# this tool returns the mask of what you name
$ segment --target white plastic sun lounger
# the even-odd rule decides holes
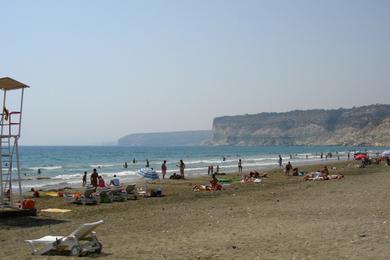
[[[96,227],[105,221],[101,220],[93,223],[87,223],[83,224],[69,235],[67,236],[45,236],[39,239],[33,240],[26,240],[25,242],[31,246],[32,252],[35,255],[41,255],[53,250],[58,252],[69,251],[71,256],[79,256],[88,253],[93,252],[100,253],[102,249],[102,244],[98,240],[94,231],[93,231]]]

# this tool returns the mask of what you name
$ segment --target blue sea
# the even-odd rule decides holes
[[[218,164],[221,172],[230,172],[237,171],[238,158],[242,158],[244,170],[272,168],[278,167],[278,155],[281,154],[283,158],[283,163],[290,161],[294,164],[306,164],[324,161],[337,160],[336,151],[339,155],[341,160],[346,160],[348,151],[368,151],[372,153],[388,150],[390,147],[359,147],[337,146],[295,146],[259,147],[225,146],[211,147],[207,146],[199,147],[130,147],[108,146],[23,146],[19,149],[21,153],[22,185],[24,189],[37,188],[46,189],[64,187],[77,187],[81,186],[82,175],[85,170],[90,174],[95,167],[107,182],[115,174],[120,177],[123,182],[137,182],[141,177],[135,171],[145,167],[145,159],[150,160],[150,167],[160,172],[162,160],[167,160],[168,175],[178,171],[178,163],[181,158],[186,165],[186,176],[207,175],[207,169],[209,165],[213,165],[215,170]],[[320,159],[320,153],[333,153],[333,159]],[[129,167],[124,168],[125,161]],[[136,162],[132,163],[135,158]]]

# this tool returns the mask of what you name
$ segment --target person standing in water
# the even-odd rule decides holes
[[[124,164],[124,168],[128,168],[128,163],[126,161]]]
[[[146,163],[145,167],[148,168],[150,167],[149,161],[150,160],[146,159]]]
[[[283,160],[281,156],[282,155],[279,155],[279,159],[278,160],[280,169],[282,166],[282,160]]]
[[[242,161],[243,160],[239,159],[238,164],[238,171],[241,175],[242,173]]]
[[[87,172],[85,171],[83,176],[82,179],[82,186],[86,186],[87,180]]]
[[[162,166],[161,164],[161,168],[162,178],[165,179],[166,171],[167,171],[166,160],[164,160]]]

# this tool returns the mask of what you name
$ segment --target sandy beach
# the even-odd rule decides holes
[[[357,168],[355,162],[328,163],[346,176],[341,180],[306,182],[300,177],[288,177],[278,170],[269,171],[268,176],[261,185],[233,183],[220,192],[193,192],[192,187],[196,184],[205,184],[209,181],[207,177],[185,180],[168,180],[155,182],[147,187],[161,186],[167,196],[160,198],[144,198],[95,206],[65,205],[64,198],[42,197],[37,199],[37,208],[64,208],[73,210],[67,213],[49,213],[39,212],[38,217],[31,217],[0,220],[0,231],[1,259],[79,259],[75,257],[63,256],[32,256],[29,248],[23,240],[38,238],[45,235],[66,235],[82,223],[93,222],[102,219],[106,222],[96,230],[99,240],[104,244],[103,253],[98,256],[88,256],[106,259],[300,259],[388,259],[388,249],[390,245],[390,209],[387,202],[390,195],[390,167],[382,165],[372,165],[363,169]],[[306,172],[320,167],[316,164],[303,167]],[[238,179],[237,174],[231,174],[225,178]]]

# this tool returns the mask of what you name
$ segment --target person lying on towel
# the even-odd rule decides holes
[[[213,173],[212,178],[210,181],[210,185],[196,185],[193,187],[193,191],[199,192],[200,191],[215,191],[222,190],[222,186],[219,182],[217,178],[215,177],[215,173],[214,175]]]

